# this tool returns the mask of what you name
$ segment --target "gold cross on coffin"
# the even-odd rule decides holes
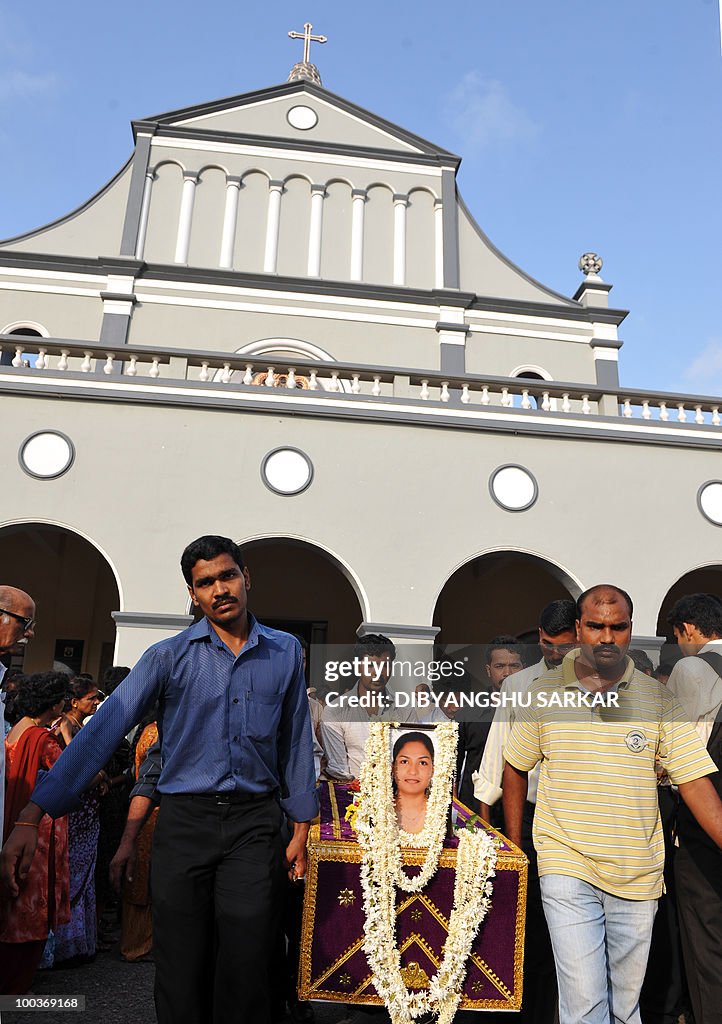
[[[303,63],[310,63],[310,46],[311,42],[316,42],[322,44],[328,41],[327,37],[320,35],[312,35],[312,23],[304,23],[304,32],[300,33],[295,31],[289,31],[288,36],[293,39],[304,39],[304,50]]]

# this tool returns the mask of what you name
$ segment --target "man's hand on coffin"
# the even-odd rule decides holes
[[[294,827],[294,833],[286,849],[285,858],[289,880],[293,882],[299,882],[305,879],[307,862],[306,846],[310,822],[295,822]]]

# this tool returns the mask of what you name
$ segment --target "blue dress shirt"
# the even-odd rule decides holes
[[[108,697],[47,774],[36,786],[31,799],[54,818],[76,807],[77,799],[133,726],[159,701],[158,727],[163,763],[158,785],[159,794],[221,792],[259,794],[275,792],[283,810],[293,821],[310,821],[318,812],[313,756],[312,733],[300,644],[290,635],[261,625],[249,614],[249,639],[236,657],[205,618],[180,633],[149,648],[119,687]]]

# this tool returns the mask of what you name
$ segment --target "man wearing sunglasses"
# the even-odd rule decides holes
[[[35,604],[31,597],[23,591],[10,586],[0,586],[0,658],[9,654],[20,653],[34,635],[35,615]],[[5,749],[3,741],[0,745],[0,824],[4,819],[5,767]],[[5,696],[2,683],[7,667],[0,660],[0,715],[4,724]],[[0,827],[0,847],[2,844],[2,831]],[[4,739],[4,730],[0,739]]]

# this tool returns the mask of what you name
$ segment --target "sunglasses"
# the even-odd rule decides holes
[[[6,609],[0,608],[0,613],[8,615],[22,623],[25,633],[34,626],[36,621],[35,617],[25,617]]]

